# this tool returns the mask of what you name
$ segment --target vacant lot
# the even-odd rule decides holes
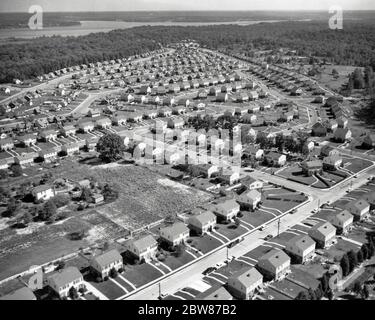
[[[90,178],[102,183],[107,183],[113,186],[113,188],[119,192],[119,198],[113,203],[98,208],[98,211],[103,215],[125,229],[136,229],[182,211],[192,209],[198,205],[210,199],[209,195],[205,193],[171,181],[143,167],[133,166],[124,166],[120,165],[107,167],[103,166],[90,167],[81,165],[80,168],[64,174],[65,177],[76,180]]]

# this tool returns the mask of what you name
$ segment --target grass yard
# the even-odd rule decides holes
[[[108,281],[98,282],[93,281],[89,283],[92,285],[108,298],[108,299],[113,300],[118,298],[124,295],[125,293],[126,292],[117,285],[110,280],[106,280]]]
[[[125,267],[125,271],[122,275],[123,277],[132,283],[137,287],[141,287],[141,286],[154,280],[162,276],[161,272],[160,272],[153,267],[148,264],[144,263],[139,265],[133,266],[126,265]]]
[[[248,231],[247,230],[241,227],[236,227],[234,223],[233,223],[226,225],[218,224],[216,225],[217,229],[216,230],[219,234],[223,235],[231,240],[236,238],[246,233]],[[245,225],[245,227],[249,228],[249,227]]]
[[[256,211],[254,212],[242,211],[243,215],[240,219],[240,220],[245,222],[244,225],[247,226],[246,222],[247,223],[251,225],[255,228],[269,221],[275,217],[269,213]]]
[[[341,239],[336,239],[338,240],[337,244],[336,244],[332,246],[328,249],[324,249],[324,256],[331,259],[341,259],[342,256],[346,253],[352,250],[356,252],[361,248],[357,245],[351,242]]]
[[[172,255],[168,255],[164,261],[162,261],[162,262],[173,270],[174,270],[194,260],[192,256],[185,251],[183,251],[182,255],[178,257],[176,257]]]
[[[204,235],[203,237],[191,237],[192,241],[190,244],[193,247],[204,253],[208,253],[223,244],[222,243],[214,238],[208,235]]]

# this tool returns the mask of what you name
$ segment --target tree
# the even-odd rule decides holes
[[[60,270],[65,268],[65,262],[63,260],[59,260],[57,265],[56,270]]]
[[[357,295],[359,295],[360,294],[362,290],[362,286],[360,282],[358,281],[356,281],[353,286],[353,287],[352,291]]]
[[[53,201],[50,200],[46,202],[42,208],[39,215],[39,218],[43,221],[53,222],[56,214],[57,210],[56,206]]]
[[[118,275],[118,271],[114,268],[112,268],[109,273],[109,276],[112,278],[116,278]]]
[[[321,279],[321,287],[323,295],[325,295],[327,292],[329,288],[329,277],[328,272],[324,274]]]
[[[362,251],[363,259],[363,260],[367,260],[369,257],[369,253],[367,244],[363,244],[360,250]]]
[[[18,177],[22,175],[23,173],[22,167],[18,164],[12,164],[10,168],[10,169],[13,173],[15,177]]]
[[[309,299],[312,300],[317,300],[317,295],[316,297],[315,291],[310,288],[308,291]]]
[[[369,259],[374,256],[375,252],[375,246],[372,239],[370,237],[370,240],[367,247],[368,247],[368,259]]]
[[[358,264],[357,255],[357,254],[352,250],[348,252],[347,257],[348,255],[349,265],[349,273],[351,273]]]
[[[7,170],[1,169],[0,172],[0,180],[2,180],[8,178],[8,174]]]
[[[296,300],[309,300],[309,296],[307,292],[305,291],[301,291],[297,296],[295,299]]]
[[[92,194],[90,189],[86,187],[85,187],[83,188],[82,189],[82,190],[80,198],[82,201],[89,202],[91,201],[91,198]]]
[[[4,187],[0,186],[0,202],[2,202],[6,200],[10,195],[10,193],[8,189]]]
[[[97,150],[99,154],[100,159],[101,159],[106,162],[111,162],[116,161],[122,158],[123,153],[126,149],[124,143],[124,139],[119,136],[119,135],[112,133],[108,133],[100,138],[97,144]]]
[[[338,77],[339,75],[338,71],[334,68],[333,70],[332,68],[332,76],[334,77]]]
[[[370,291],[368,285],[364,285],[363,289],[362,290],[361,295],[362,299],[368,299],[370,295]]]
[[[79,296],[76,288],[75,287],[71,287],[69,290],[69,297],[74,300],[77,299],[78,299]]]
[[[356,89],[363,89],[365,86],[365,82],[363,74],[361,69],[357,68],[356,68],[353,73],[352,75],[353,79],[354,87]]]
[[[357,253],[357,259],[358,263],[362,263],[364,260],[364,258],[362,250],[359,250]]]
[[[317,300],[321,300],[322,296],[323,296],[322,287],[321,283],[320,282],[318,286],[315,290],[315,295]]]
[[[6,217],[10,217],[14,216],[15,212],[19,209],[20,205],[19,204],[14,198],[10,198],[8,201],[7,205],[7,209],[6,210],[2,215]]]
[[[346,254],[344,254],[340,262],[340,266],[342,270],[344,278],[345,277],[350,273],[350,268],[348,255]]]
[[[105,185],[104,186],[102,192],[104,198],[106,202],[116,200],[118,197],[118,191],[113,187],[108,184],[107,184]]]
[[[22,223],[26,226],[31,222],[33,221],[33,217],[31,213],[29,212],[25,212],[23,216],[22,217]]]

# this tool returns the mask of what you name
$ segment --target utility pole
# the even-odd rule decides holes
[[[160,298],[162,294],[161,289],[161,282],[159,282],[158,285],[159,292],[159,296]]]
[[[278,237],[280,234],[280,230],[281,220],[279,217],[278,224]]]

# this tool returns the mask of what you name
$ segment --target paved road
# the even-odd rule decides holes
[[[276,183],[289,188],[297,187],[297,191],[310,192],[310,201],[298,209],[296,213],[286,215],[280,219],[280,233],[301,222],[312,215],[312,211],[318,208],[319,205],[328,201],[333,202],[343,197],[350,188],[357,188],[366,183],[368,178],[374,173],[374,168],[370,168],[358,176],[358,178],[352,180],[352,184],[348,182],[333,188],[330,192],[325,191],[303,186],[281,178],[257,172],[252,176]],[[168,294],[173,293],[203,278],[202,272],[209,267],[224,262],[227,258],[227,249],[223,248],[177,273],[173,274],[161,282],[161,289],[163,294]],[[252,250],[260,245],[264,242],[263,238],[269,234],[276,236],[278,231],[278,220],[268,225],[267,229],[263,231],[253,231],[250,235],[246,236],[244,241],[229,250],[228,255],[238,257]],[[132,300],[139,300],[137,299],[152,300],[157,299],[159,295],[159,284],[157,283],[141,291],[134,294],[127,299]]]

